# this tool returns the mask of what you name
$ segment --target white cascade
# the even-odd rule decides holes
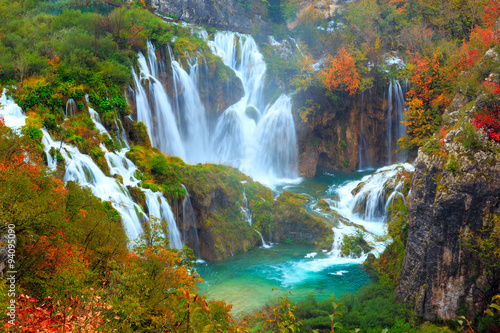
[[[379,236],[383,235],[385,231],[385,221],[387,216],[387,212],[386,208],[390,203],[394,197],[394,192],[400,192],[400,187],[394,178],[398,173],[404,170],[412,172],[414,168],[411,164],[406,163],[402,164],[396,164],[377,169],[373,174],[364,177],[359,181],[352,181],[338,188],[336,191],[340,198],[340,200],[334,209],[343,216],[356,224],[361,225],[368,231]],[[357,193],[353,194],[353,190],[359,186],[361,187]],[[389,189],[392,192],[388,193]]]
[[[143,54],[139,52],[138,59],[140,71],[138,76],[133,68],[132,70],[135,86],[135,98],[137,114],[137,120],[142,122],[147,126],[149,136],[153,145],[165,153],[185,158],[185,152],[179,131],[177,127],[176,118],[173,112],[169,98],[162,84],[152,73],[157,73],[157,65],[156,58],[152,44],[148,42],[148,48],[149,62],[153,64],[151,68]],[[144,86],[148,87],[150,99],[148,99]]]
[[[209,134],[207,114],[198,92],[198,64],[196,60],[190,67],[190,74],[185,71],[171,54],[171,64],[173,75],[174,86],[176,91],[176,98],[177,113],[180,118],[180,129],[187,162],[194,164],[210,160]],[[182,92],[177,96],[178,91]]]
[[[388,98],[387,121],[387,135],[386,133],[387,140],[388,164],[401,161],[403,157],[401,155],[395,158],[393,156],[394,147],[397,140],[401,138],[406,128],[402,122],[405,108],[405,97],[400,82],[396,80],[394,81],[390,81],[388,89]]]
[[[74,116],[77,112],[77,106],[73,98],[69,98],[67,101],[65,111],[65,116],[67,117]]]
[[[48,167],[54,170],[57,166],[57,159],[50,154],[51,150],[59,151],[65,162],[66,166],[64,182],[74,181],[85,187],[90,188],[93,194],[104,201],[110,201],[120,215],[127,234],[130,240],[136,239],[142,231],[142,224],[147,218],[141,207],[134,202],[126,186],[137,186],[139,181],[134,177],[138,169],[126,156],[127,148],[117,152],[109,152],[103,144],[101,148],[105,153],[105,157],[109,166],[111,175],[120,175],[123,180],[122,184],[118,179],[106,176],[88,155],[80,153],[76,147],[60,142],[54,141],[46,129],[42,129],[43,135],[42,141],[46,155]],[[182,242],[180,238],[180,233],[175,223],[171,209],[164,197],[159,191],[155,193],[149,190],[142,189],[146,194],[150,215],[167,220],[172,248],[182,248]],[[20,107],[11,99],[6,97],[5,90],[0,98],[0,117],[4,118],[6,125],[18,131],[25,123],[26,117]],[[97,112],[89,107],[90,115],[100,133],[110,135],[101,123]]]
[[[263,248],[270,248],[271,246],[266,244],[262,234],[257,229],[253,227],[252,222],[253,224],[252,217],[253,217],[252,213],[249,208],[248,201],[245,191],[243,191],[243,204],[245,204],[241,207],[242,215],[243,213],[245,219],[259,235],[261,239]]]
[[[153,192],[148,189],[143,190],[146,196],[146,203],[148,207],[149,213],[151,217],[155,217],[166,221],[168,226],[169,238],[171,248],[181,249],[183,245],[180,232],[177,227],[173,213],[170,206],[164,197],[160,192]]]
[[[139,53],[138,58],[140,70],[139,76],[133,70],[137,119],[146,125],[153,145],[165,153],[181,157],[188,163],[214,162],[233,166],[263,183],[271,186],[278,182],[297,178],[298,157],[297,152],[297,142],[292,114],[292,105],[290,96],[283,95],[271,105],[266,105],[263,92],[266,67],[263,57],[251,36],[228,32],[217,32],[213,41],[208,41],[213,52],[221,57],[224,63],[232,69],[241,81],[244,89],[244,95],[241,100],[227,108],[215,122],[215,126],[210,130],[207,113],[199,92],[199,59],[187,57],[189,68],[184,68],[173,56],[168,48],[173,79],[172,90],[173,100],[170,100],[160,80],[165,71],[163,62],[157,59],[153,45],[148,42],[148,56]]]
[[[265,106],[263,91],[266,68],[262,55],[252,37],[236,33],[226,32],[217,32],[213,41],[209,41],[210,46],[215,54],[219,55],[226,65],[230,67],[241,80],[244,88],[244,95],[241,100],[228,108],[218,120],[212,143],[216,162],[227,164],[237,167],[242,171],[265,184],[270,185],[284,179],[293,179],[298,177],[297,170],[298,163],[297,146],[293,118],[291,113],[292,105],[290,97],[283,94],[274,104]]]

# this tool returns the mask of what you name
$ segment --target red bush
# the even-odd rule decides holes
[[[487,109],[475,115],[474,120],[474,125],[476,129],[482,128],[486,132],[488,133],[490,139],[496,142],[500,142],[500,107],[498,105],[491,109]]]

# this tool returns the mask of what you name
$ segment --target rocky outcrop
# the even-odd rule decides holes
[[[499,146],[488,141],[484,133],[479,134],[477,150],[466,149],[459,140],[467,134],[461,129],[455,129],[447,135],[445,148],[446,158],[441,154],[434,154],[426,147],[419,151],[414,175],[408,200],[409,218],[409,230],[404,261],[397,290],[397,299],[404,303],[411,302],[417,314],[426,319],[454,319],[458,310],[465,311],[470,315],[476,311],[482,310],[484,305],[500,287],[499,273],[487,265],[465,240],[466,235],[472,236],[474,242],[480,236],[488,236],[484,232],[493,217],[500,215],[500,165]],[[484,257],[490,253],[480,253]]]
[[[329,99],[323,90],[316,88],[307,89],[307,94],[298,94],[294,101],[296,114],[302,112],[301,108],[312,108],[306,122],[300,116],[296,117],[299,151],[299,172],[301,176],[312,177],[316,174],[318,168],[327,168],[349,172],[358,169],[361,161],[363,167],[372,166],[386,165],[388,160],[387,137],[387,101],[384,97],[386,87],[376,87],[355,96],[340,96],[335,100]],[[396,143],[394,139],[392,149],[396,149]],[[309,101],[314,101],[312,106]]]
[[[228,0],[218,0],[216,1],[210,0],[152,0],[151,4],[157,11],[176,15],[178,19],[184,21],[201,25],[203,24],[223,30],[240,31],[238,32],[250,33],[253,24],[258,24],[262,25],[264,22],[261,16],[251,16],[247,15],[235,5],[235,2]]]
[[[270,194],[257,197],[255,201],[249,198],[249,212],[253,215],[252,226],[248,221],[243,210],[245,201],[240,197],[235,198],[233,193],[222,185],[207,193],[199,193],[193,188],[189,190],[194,219],[188,223],[183,215],[185,211],[178,205],[175,213],[179,229],[185,240],[185,245],[193,249],[202,259],[211,261],[219,260],[238,253],[245,252],[262,245],[262,239],[256,230],[260,230],[266,243],[291,241],[295,243],[304,243],[315,244],[320,247],[327,248],[331,245],[332,228],[320,219],[313,216],[306,211],[303,205],[308,198],[301,195],[284,191],[277,200],[273,199],[270,190],[258,185],[261,194]]]

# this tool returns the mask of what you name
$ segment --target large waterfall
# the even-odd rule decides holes
[[[148,55],[139,54],[140,75],[134,72],[137,119],[145,123],[153,144],[165,153],[181,157],[188,163],[210,162],[224,164],[239,168],[243,172],[270,186],[280,180],[297,178],[298,159],[297,150],[297,141],[292,113],[292,104],[290,96],[282,95],[273,104],[267,104],[263,92],[266,67],[263,57],[252,37],[232,32],[216,32],[213,41],[208,41],[209,45],[214,53],[222,58],[223,62],[232,69],[243,85],[244,95],[239,101],[229,107],[216,119],[212,119],[216,125],[210,130],[206,107],[200,97],[199,65],[204,63],[203,59],[190,58],[188,68],[183,68],[167,48],[173,77],[173,91],[169,95],[160,81],[166,65],[156,57],[154,46],[148,42]]]

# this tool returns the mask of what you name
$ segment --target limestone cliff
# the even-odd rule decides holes
[[[414,304],[415,311],[426,319],[455,319],[458,310],[470,314],[482,309],[483,305],[500,287],[499,272],[483,259],[491,253],[478,253],[468,243],[477,241],[479,237],[487,236],[489,226],[494,218],[500,214],[500,147],[487,139],[482,131],[476,133],[466,117],[462,124],[448,133],[442,149],[436,139],[420,149],[416,163],[408,202],[409,216],[409,230],[404,261],[397,290],[397,299],[402,302],[410,302]],[[457,98],[454,104],[460,104],[461,98]]]
[[[299,171],[302,176],[311,177],[315,176],[317,168],[329,168],[344,171],[353,171],[361,167],[386,165],[389,159],[387,134],[388,130],[386,86],[382,84],[355,96],[343,95],[334,100],[328,97],[324,90],[317,88],[311,88],[296,97],[294,106],[298,115],[302,112],[301,108],[308,108],[312,110],[306,120],[296,117],[299,151]],[[391,149],[396,150],[396,140],[392,140]]]
[[[240,31],[238,32],[251,33],[252,24],[264,24],[262,17],[258,15],[249,15],[235,5],[235,1],[225,0],[217,0],[219,1],[205,0],[152,0],[150,4],[158,11],[171,14],[175,14],[177,18],[184,21],[201,25],[203,24],[223,30]]]

